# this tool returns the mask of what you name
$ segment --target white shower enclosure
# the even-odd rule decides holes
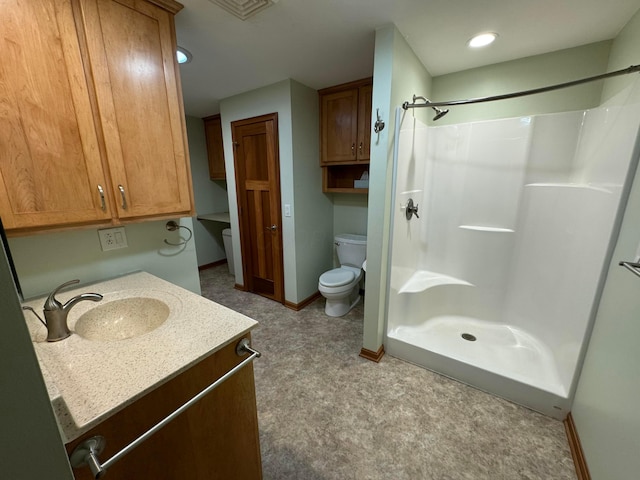
[[[639,105],[630,100],[633,88],[628,89],[624,106],[602,106],[592,110],[429,127],[416,120],[411,112],[400,111],[396,137],[392,223],[385,347],[388,353],[563,420],[569,410],[583,354],[615,232],[618,211],[624,203],[629,172],[634,169],[640,114]],[[418,205],[418,216],[406,216],[409,199]]]

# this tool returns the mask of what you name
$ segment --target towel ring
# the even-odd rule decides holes
[[[182,228],[186,229],[189,233],[189,237],[185,240],[179,243],[175,243],[169,242],[166,238],[163,242],[171,246],[180,246],[184,245],[189,242],[193,235],[192,231],[188,227],[181,225],[174,221],[168,221],[165,226],[168,231],[174,231]]]

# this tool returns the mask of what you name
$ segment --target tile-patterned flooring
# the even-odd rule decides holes
[[[261,324],[253,331],[253,346],[264,354],[254,363],[264,479],[321,480],[484,480],[513,479],[576,480],[563,423],[387,355],[378,364],[361,358],[363,309],[361,304],[343,318],[330,318],[324,314],[322,298],[298,313],[262,297],[233,289],[234,279],[223,265],[201,271],[202,294],[206,297],[255,319]]]

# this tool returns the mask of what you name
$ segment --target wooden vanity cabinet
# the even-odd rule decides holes
[[[323,192],[366,192],[368,189],[354,189],[354,180],[359,179],[361,174],[368,169],[370,153],[372,96],[372,78],[365,79],[324,89],[319,91],[320,101],[320,108],[321,166],[323,170]]]
[[[33,0],[26,2],[7,0],[0,11],[1,44],[4,55],[1,70],[0,95],[3,100],[3,113],[0,117],[0,212],[8,232],[28,232],[90,224],[114,224],[135,219],[192,214],[193,206],[184,118],[175,51],[176,46],[173,15],[183,6],[171,0]]]
[[[262,478],[261,461],[258,431],[253,367],[250,363],[111,466],[105,477],[114,480],[147,479],[180,480],[227,480],[232,479],[255,480]],[[106,440],[105,450],[98,457],[103,463],[155,424],[174,411],[247,357],[238,357],[235,352],[238,338],[225,347],[146,395],[86,433],[81,438],[66,445],[67,452],[71,453],[77,444],[94,435],[103,435]],[[88,466],[73,469],[76,480],[93,479]]]
[[[208,160],[210,180],[226,180],[225,158],[224,155],[221,116],[217,114],[203,118],[204,123]]]

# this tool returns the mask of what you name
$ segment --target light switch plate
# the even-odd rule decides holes
[[[102,251],[106,251],[118,249],[128,247],[126,235],[124,227],[113,227],[115,228],[102,229],[98,230],[99,237]]]

